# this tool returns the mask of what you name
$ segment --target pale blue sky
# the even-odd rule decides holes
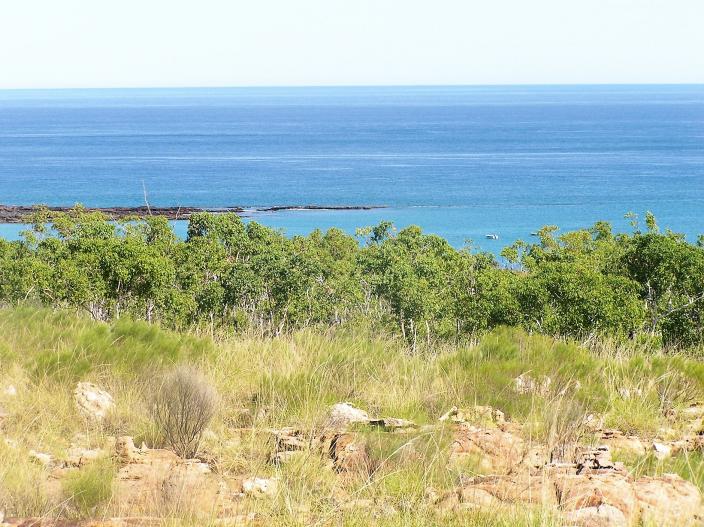
[[[301,85],[573,83],[663,83],[704,82],[704,0],[221,0],[3,0],[0,9],[0,88]]]

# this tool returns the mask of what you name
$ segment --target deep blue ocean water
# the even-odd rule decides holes
[[[654,211],[661,225],[686,234],[692,242],[704,229],[704,86],[557,86],[180,89],[0,91],[0,203],[105,206],[143,204],[143,184],[152,205],[243,206],[300,205],[387,205],[387,209],[368,211],[292,211],[254,215],[255,220],[296,234],[336,225],[350,231],[388,218],[400,227],[415,223],[460,247],[469,238],[484,249],[496,250],[518,238],[530,239],[530,233],[545,224],[557,224],[563,231],[610,219],[618,229],[627,229],[624,213]],[[15,237],[21,226],[0,226],[0,236]],[[498,233],[499,241],[485,240],[486,233]]]

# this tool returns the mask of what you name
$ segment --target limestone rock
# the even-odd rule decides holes
[[[172,465],[161,485],[163,502],[173,508],[178,508],[190,510],[208,510],[217,502],[220,491],[219,481],[215,478],[210,477],[211,471],[207,464],[189,460]]]
[[[438,419],[442,422],[450,422],[462,424],[465,423],[484,426],[493,425],[500,426],[506,422],[504,413],[490,406],[484,406],[478,405],[470,408],[459,408],[454,406]]]
[[[655,441],[652,444],[652,450],[654,454],[657,459],[662,460],[668,458],[672,455],[672,448],[670,445]]]
[[[102,449],[89,449],[76,446],[71,446],[67,452],[67,456],[65,460],[65,465],[76,467],[80,467],[92,461],[106,456],[107,452]]]
[[[583,418],[583,426],[588,430],[594,432],[598,432],[603,428],[604,424],[604,420],[603,416],[599,417],[593,414],[589,414]]]
[[[288,427],[286,428],[270,430],[274,437],[276,449],[277,452],[284,451],[304,450],[310,447],[312,437],[295,428]]]
[[[96,420],[102,420],[114,407],[114,402],[111,395],[94,384],[86,382],[79,382],[74,390],[74,394],[77,406],[80,412],[87,417]]]
[[[49,466],[53,464],[53,457],[49,454],[33,450],[29,450],[28,454],[31,460],[44,466]]]
[[[328,426],[332,428],[343,429],[354,423],[369,423],[370,419],[368,415],[365,411],[355,407],[348,402],[334,404],[329,413]]]
[[[170,510],[188,511],[193,514],[203,514],[224,517],[236,517],[238,510],[235,498],[244,493],[242,481],[214,474],[208,465],[197,460],[183,460],[170,450],[160,449],[136,448],[131,437],[121,437],[116,442],[116,457],[120,465],[114,484],[114,506],[119,512],[131,515],[150,513],[166,508]]]
[[[382,428],[386,431],[393,432],[408,432],[416,429],[417,425],[413,422],[409,420],[391,417],[391,418],[372,419],[368,420],[371,425],[377,426]]]
[[[243,493],[248,496],[257,497],[271,497],[275,495],[277,490],[278,484],[277,480],[273,478],[264,478],[254,477],[243,480],[242,485]]]
[[[513,380],[513,388],[516,393],[521,394],[535,394],[541,396],[545,396],[549,395],[552,382],[552,378],[545,376],[539,379],[535,379],[527,373],[523,373]]]

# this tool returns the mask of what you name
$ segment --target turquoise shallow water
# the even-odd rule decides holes
[[[662,225],[686,233],[691,241],[704,230],[704,86],[517,86],[509,87],[269,88],[235,89],[0,91],[0,203],[69,205],[77,202],[97,206],[143,204],[143,183],[153,205],[237,206],[379,204],[390,208],[368,211],[290,211],[254,215],[256,220],[294,235],[337,225],[349,231],[387,219],[401,226],[417,224],[461,246],[467,238],[492,251],[549,223],[571,230],[605,218],[626,229],[625,212],[653,210]],[[0,236],[15,237],[21,226],[0,226]],[[498,233],[499,241],[485,240],[486,233]]]

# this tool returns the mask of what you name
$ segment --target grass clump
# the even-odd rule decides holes
[[[112,459],[108,457],[94,461],[87,466],[70,474],[62,483],[62,490],[67,499],[73,514],[80,518],[93,518],[101,516],[104,508],[108,506],[113,493],[113,482],[117,469]]]

